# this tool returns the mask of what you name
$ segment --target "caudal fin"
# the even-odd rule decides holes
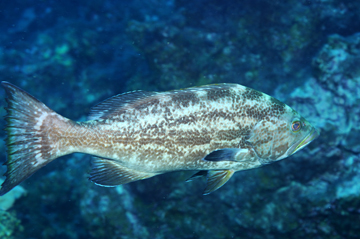
[[[6,142],[7,146],[7,161],[3,164],[7,166],[7,170],[5,174],[6,178],[0,190],[0,196],[5,194],[17,185],[29,177],[39,169],[58,157],[53,153],[54,143],[50,141],[49,130],[56,121],[63,118],[57,114],[41,102],[26,92],[15,86],[7,82],[2,82],[2,86],[6,89],[8,107],[6,108],[7,114],[5,118],[7,122],[6,132],[7,136]]]

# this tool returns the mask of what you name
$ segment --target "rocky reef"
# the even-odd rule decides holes
[[[90,169],[90,155],[75,154],[58,159],[39,171],[21,185],[28,192],[17,199],[6,211],[0,209],[0,238],[159,238],[331,238],[357,238],[360,233],[360,91],[360,15],[360,2],[353,0],[346,1],[334,0],[296,1],[250,0],[227,2],[215,0],[197,0],[193,2],[181,0],[121,1],[25,1],[14,0],[6,4],[0,3],[0,28],[4,34],[0,36],[0,67],[2,78],[22,87],[59,113],[74,120],[84,120],[90,107],[110,96],[131,90],[168,90],[212,83],[226,82],[243,84],[274,96],[294,108],[321,131],[321,136],[304,149],[287,159],[258,169],[239,172],[222,188],[207,196],[201,195],[205,181],[184,182],[193,172],[176,172],[113,188],[102,188],[87,181],[87,174]],[[1,144],[1,162],[6,160],[5,145]],[[5,105],[4,92],[0,91],[1,105]],[[2,107],[0,113],[6,115]]]

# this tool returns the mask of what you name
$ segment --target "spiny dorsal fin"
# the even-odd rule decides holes
[[[114,114],[115,114],[133,103],[141,100],[155,95],[159,93],[156,92],[140,91],[131,91],[133,92],[129,92],[122,94],[117,95],[107,99],[91,108],[90,112],[88,116],[88,120],[105,119]]]
[[[200,86],[187,88],[179,90],[160,92],[138,91],[134,91],[121,94],[114,96],[102,102],[91,108],[88,118],[88,120],[105,119],[117,114],[129,107],[135,104],[140,104],[144,103],[148,100],[153,97],[161,97],[169,94],[173,95],[174,94],[182,95],[180,94],[188,94],[193,92],[202,90],[209,91],[217,90],[226,89],[236,86],[236,84],[230,84],[224,83],[222,84],[217,84]]]
[[[90,175],[89,180],[93,181],[97,185],[110,187],[132,182],[135,181],[144,179],[149,178],[157,174],[143,172],[132,169],[127,168],[123,166],[117,162],[113,160],[106,159],[94,157],[92,168]]]
[[[207,184],[205,189],[203,193],[203,195],[205,195],[209,194],[214,191],[218,189],[226,183],[231,177],[234,173],[236,171],[232,170],[211,170],[213,171],[208,171],[207,176]]]

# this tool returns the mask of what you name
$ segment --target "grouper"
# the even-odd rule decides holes
[[[98,104],[91,109],[87,121],[79,122],[68,119],[56,113],[34,97],[21,89],[7,82],[1,82],[7,94],[6,122],[7,144],[6,178],[0,190],[0,195],[3,195],[54,159],[76,152],[93,155],[92,168],[89,179],[98,185],[111,187],[174,171],[189,170],[198,171],[189,180],[203,175],[208,179],[204,194],[209,194],[222,186],[238,171],[256,168],[286,158],[303,148],[319,136],[319,132],[305,119],[293,109],[271,96],[238,84],[222,84],[208,85],[164,92],[135,91],[117,95]]]

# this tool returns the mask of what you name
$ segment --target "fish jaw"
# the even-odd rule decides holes
[[[312,129],[308,135],[304,138],[299,141],[291,146],[286,153],[287,156],[289,156],[295,153],[306,146],[319,136],[320,134],[318,130],[314,128],[312,128]]]

